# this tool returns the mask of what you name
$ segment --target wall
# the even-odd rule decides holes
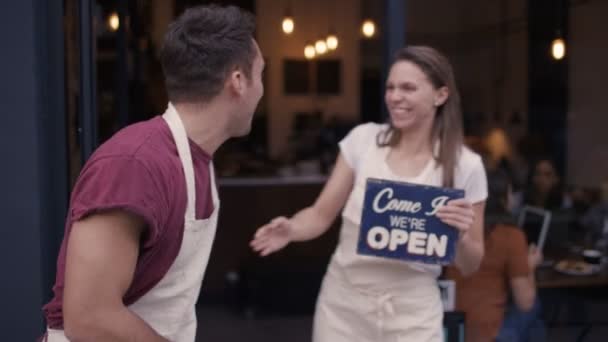
[[[295,30],[289,37],[281,31],[281,24],[285,9],[282,5],[288,2],[272,0],[257,0],[256,4],[257,22],[257,39],[267,63],[267,82],[264,100],[267,107],[270,154],[274,157],[281,157],[286,150],[292,122],[295,112],[309,112],[318,108],[325,113],[325,119],[334,113],[344,118],[355,121],[359,119],[359,50],[360,0],[298,0],[290,1],[292,5],[292,14],[295,20]],[[321,35],[326,35],[328,31],[328,22],[331,18],[334,4],[339,12],[339,20],[333,20],[339,40],[339,46],[337,50],[327,55],[327,58],[336,58],[342,60],[342,95],[322,97],[284,95],[282,87],[283,81],[283,59],[288,58],[303,59],[305,41],[314,40]]]
[[[0,247],[0,267],[3,271],[0,292],[3,296],[0,317],[0,341],[33,341],[42,333],[43,323],[41,307],[49,298],[58,246],[62,235],[67,199],[67,175],[65,117],[64,101],[63,36],[62,7],[45,0],[33,0],[14,2],[2,2],[0,9],[1,13],[11,13],[0,23],[0,38],[9,49],[5,49],[0,57],[0,100],[3,110],[3,123],[0,127],[0,151],[3,157],[0,172],[0,212],[2,216]]]
[[[598,186],[602,180],[608,178],[608,123],[608,111],[605,99],[608,54],[605,44],[608,40],[608,34],[605,27],[605,17],[608,12],[608,1],[593,0],[572,7],[570,14],[570,35],[567,50],[569,57],[569,72],[570,84],[569,91],[570,107],[568,113],[568,183],[590,186]]]
[[[0,142],[3,158],[1,175],[3,195],[1,204],[2,212],[2,236],[0,250],[0,257],[4,273],[0,291],[4,296],[1,320],[2,324],[1,340],[26,340],[21,338],[26,335],[31,342],[35,337],[34,333],[27,333],[28,330],[38,331],[42,325],[40,310],[42,304],[41,291],[40,238],[41,210],[39,201],[32,201],[31,194],[40,188],[39,180],[40,166],[38,162],[38,136],[36,132],[37,93],[36,86],[34,43],[34,28],[33,1],[25,1],[4,6],[3,13],[11,13],[6,19],[10,28],[1,30],[3,41],[12,48],[4,51],[1,64],[3,76],[0,91],[6,121],[1,125]],[[18,36],[9,32],[22,32]]]
[[[152,0],[152,4],[150,7],[152,11],[152,21],[155,23],[152,26],[152,31],[150,34],[153,44],[154,42],[155,51],[158,55],[163,42],[165,33],[168,27],[169,23],[175,19],[174,12],[174,5],[175,5],[173,1],[159,0]]]

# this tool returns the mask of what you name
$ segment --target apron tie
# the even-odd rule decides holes
[[[380,334],[382,334],[384,328],[384,324],[385,318],[389,318],[395,316],[394,304],[393,306],[392,300],[394,296],[390,293],[384,293],[376,298],[377,322],[377,324]]]

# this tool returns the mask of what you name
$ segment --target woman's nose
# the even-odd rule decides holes
[[[389,100],[391,102],[397,102],[401,100],[401,96],[396,92],[395,91],[391,91],[387,93],[387,100]]]

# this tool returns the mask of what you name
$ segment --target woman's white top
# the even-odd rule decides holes
[[[407,285],[416,286],[433,283],[441,271],[442,266],[360,255],[356,254],[367,177],[435,186],[442,186],[442,167],[438,166],[433,157],[416,177],[401,177],[392,172],[386,161],[391,147],[379,147],[376,142],[378,133],[389,128],[387,124],[366,123],[356,127],[339,143],[342,156],[355,173],[355,181],[350,195],[342,213],[342,224],[339,242],[328,270],[330,274],[338,274],[354,286],[376,290],[400,288]],[[465,198],[474,204],[483,201],[487,198],[487,180],[483,164],[480,156],[463,146],[460,152],[455,171],[454,188],[465,189]]]

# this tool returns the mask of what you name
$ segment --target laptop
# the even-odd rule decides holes
[[[524,206],[519,215],[518,226],[522,228],[527,238],[529,244],[535,243],[539,250],[542,251],[545,245],[552,215],[550,211],[545,210],[541,208],[530,206]]]

